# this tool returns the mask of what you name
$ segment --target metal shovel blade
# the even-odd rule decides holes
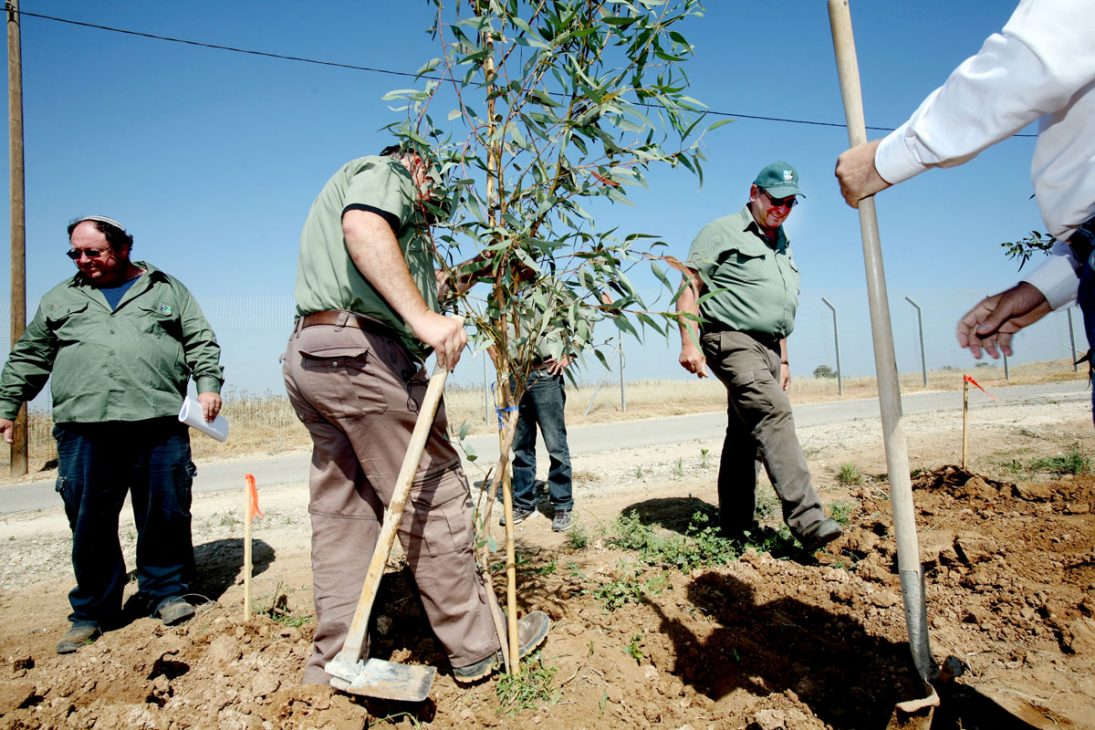
[[[326,665],[325,671],[332,676],[331,686],[341,691],[374,698],[410,702],[422,702],[428,697],[436,671],[435,667],[422,665],[408,665],[372,658],[363,661],[349,662],[341,654]]]

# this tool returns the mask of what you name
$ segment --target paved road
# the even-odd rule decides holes
[[[721,438],[725,428],[725,412],[716,412],[569,427],[569,444],[572,455],[584,455],[618,449]],[[252,458],[201,464],[194,488],[197,493],[241,489],[243,476],[247,472],[254,474],[261,488],[287,484],[305,484],[309,467],[309,453],[298,452],[276,457]],[[1083,382],[1071,381],[1062,383],[1016,386],[994,389],[995,401],[976,393],[977,409],[999,408],[1026,403],[1043,403],[1047,400],[1077,401],[1090,399],[1090,394]],[[880,420],[877,398],[797,405],[793,408],[798,428],[853,420]],[[60,506],[52,480],[0,486],[0,513],[27,511]],[[904,413],[910,414],[961,409],[961,392],[950,391],[906,394],[903,398]],[[498,459],[497,438],[493,435],[480,435],[465,440],[478,455],[480,463],[492,463]]]

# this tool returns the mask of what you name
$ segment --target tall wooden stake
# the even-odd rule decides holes
[[[13,347],[24,331],[26,320],[25,273],[25,194],[23,138],[23,109],[20,20],[18,12],[18,0],[7,0],[7,9],[9,132],[11,250],[10,271],[11,280],[10,323],[11,343]],[[27,408],[23,403],[14,421],[14,438],[11,448],[10,473],[13,478],[28,474]]]
[[[245,478],[244,485],[244,506],[243,511],[244,525],[243,548],[244,598],[243,617],[245,622],[249,620],[252,612],[252,594],[251,587],[253,567],[252,542],[253,531],[252,522],[252,496],[249,482]]]
[[[969,410],[969,381],[963,378],[963,406],[962,439],[961,466],[964,471],[967,467],[968,459]]]

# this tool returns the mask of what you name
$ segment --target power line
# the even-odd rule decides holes
[[[445,81],[445,79],[389,69],[330,61],[211,43],[120,28],[21,10],[14,11],[21,15],[86,28],[155,40],[274,59],[373,73],[428,80]],[[812,126],[846,128],[846,124],[780,117],[746,114],[706,109],[703,113],[713,116]],[[866,126],[867,131],[893,132],[894,127]],[[656,108],[653,104],[637,102],[637,106]],[[1015,134],[1014,137],[1037,137],[1032,134]]]

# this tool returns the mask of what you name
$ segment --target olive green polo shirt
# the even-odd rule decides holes
[[[33,399],[49,379],[55,423],[92,423],[110,421],[135,421],[178,415],[190,376],[195,379],[198,392],[219,392],[223,381],[219,347],[213,332],[190,292],[177,280],[143,261],[133,264],[144,271],[112,310],[102,293],[78,274],[45,293],[33,318],[14,347],[0,376],[0,418],[13,419],[21,403]]]
[[[302,230],[295,291],[297,316],[325,310],[345,310],[369,316],[389,327],[412,352],[423,356],[428,349],[413,336],[407,325],[359,271],[351,258],[343,236],[342,217],[348,210],[361,210],[374,213],[385,219],[395,233],[412,278],[428,307],[439,312],[433,257],[424,222],[419,211],[417,191],[406,168],[394,157],[367,156],[347,162],[327,182],[313,203]]]
[[[793,259],[789,240],[781,226],[773,246],[768,243],[747,206],[738,213],[718,219],[703,228],[692,243],[686,264],[698,272],[710,296],[699,304],[703,321],[735,330],[765,334],[781,338],[792,334],[797,308],[800,282],[798,269]]]

